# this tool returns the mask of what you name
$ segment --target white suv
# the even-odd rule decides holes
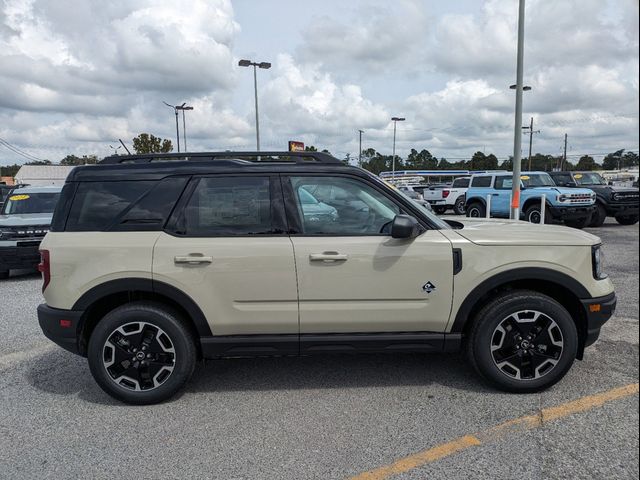
[[[469,219],[462,223],[442,221],[369,173],[318,152],[223,152],[108,157],[100,165],[78,167],[69,174],[48,235],[41,244],[44,303],[37,310],[44,335],[70,351],[87,357],[92,374],[103,390],[123,401],[142,404],[163,401],[187,383],[198,358],[322,354],[332,352],[437,352],[465,350],[480,375],[498,388],[518,392],[538,391],[559,381],[588,345],[592,344],[617,305],[613,285],[601,269],[601,247],[599,238],[564,227],[532,225],[522,222]]]

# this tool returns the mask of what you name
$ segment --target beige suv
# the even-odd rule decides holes
[[[198,358],[301,355],[361,352],[450,352],[464,349],[480,376],[497,387],[511,392],[535,392],[556,383],[594,340],[615,309],[616,299],[612,283],[601,271],[601,246],[598,237],[564,227],[495,220],[467,219],[464,223],[442,221],[371,174],[322,153],[221,152],[107,157],[100,165],[78,167],[68,176],[49,232],[40,246],[45,303],[37,309],[43,334],[67,350],[87,357],[94,378],[107,393],[125,402],[144,404],[165,400],[186,384]]]

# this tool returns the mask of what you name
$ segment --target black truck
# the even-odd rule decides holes
[[[590,227],[599,227],[604,223],[607,216],[613,216],[621,225],[635,225],[639,219],[639,201],[640,197],[638,188],[622,187],[608,185],[604,178],[597,172],[548,172],[558,186],[587,188],[593,190],[597,196],[596,204],[597,208],[592,217]]]

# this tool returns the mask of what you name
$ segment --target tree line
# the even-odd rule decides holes
[[[498,169],[512,170],[513,162],[512,156],[500,162],[495,155],[477,151],[467,160],[448,161],[445,157],[438,158],[425,148],[419,151],[412,148],[406,158],[396,155],[395,170],[494,170]],[[639,166],[638,153],[619,150],[605,156],[602,165],[596,163],[594,158],[588,155],[581,156],[575,164],[568,160],[563,160],[561,156],[546,155],[538,153],[531,157],[531,170],[540,171],[550,171],[556,168],[567,170],[612,170]],[[168,153],[174,149],[171,140],[158,137],[148,133],[141,133],[132,139],[133,150],[136,154],[159,153]],[[375,174],[393,170],[393,155],[384,155],[372,148],[362,150],[362,161],[360,166]],[[94,164],[100,161],[97,155],[86,155],[78,156],[70,154],[61,159],[57,164],[70,166]],[[0,167],[0,173],[4,176],[15,176],[21,165],[15,164]],[[53,165],[51,160],[27,162],[23,165]],[[529,160],[526,156],[522,161],[522,170],[529,170]],[[353,163],[355,159],[348,153],[343,160],[346,163]],[[304,147],[306,151],[319,151],[314,145]],[[322,152],[331,153],[324,148]]]

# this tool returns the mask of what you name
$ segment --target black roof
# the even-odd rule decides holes
[[[322,172],[335,172],[336,168],[349,170],[370,175],[359,168],[349,166],[329,154],[321,152],[230,152],[199,152],[144,154],[140,155],[120,155],[107,157],[97,164],[76,167],[70,173],[66,181],[127,180],[156,180],[171,175],[186,175],[216,173],[235,173]]]

